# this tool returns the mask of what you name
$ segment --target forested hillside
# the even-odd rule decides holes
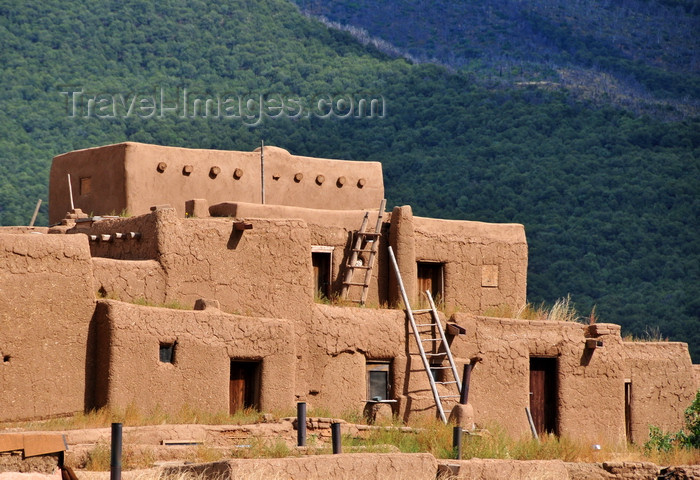
[[[387,51],[402,54],[418,62],[438,62],[469,74],[475,81],[513,85],[525,82],[545,82],[549,88],[565,88],[582,98],[592,98],[604,103],[616,103],[639,112],[648,112],[660,116],[698,115],[700,109],[700,2],[696,0],[493,0],[481,1],[417,0],[294,0],[303,11],[315,17],[329,20],[345,28],[362,41],[375,40]]]
[[[596,305],[600,320],[621,323],[627,332],[642,334],[647,326],[658,326],[664,336],[689,342],[696,360],[700,360],[700,160],[700,120],[683,114],[677,122],[654,116],[641,116],[613,105],[586,103],[567,91],[476,81],[473,73],[431,64],[412,64],[358,43],[350,34],[334,30],[300,14],[292,3],[281,0],[211,2],[171,0],[154,5],[141,1],[22,1],[0,0],[0,136],[0,225],[27,224],[37,198],[46,200],[48,172],[52,156],[66,151],[128,140],[187,147],[250,150],[264,141],[302,155],[382,161],[389,206],[410,203],[418,215],[525,224],[530,247],[529,300],[551,302],[569,293],[583,315]],[[218,112],[193,111],[193,99],[242,98],[242,108]],[[376,98],[385,108],[374,115],[358,114],[357,99]],[[683,95],[696,96],[696,86],[675,86]],[[332,108],[318,105],[318,99],[332,100]],[[282,111],[271,107],[291,98]],[[39,221],[47,224],[44,205]]]

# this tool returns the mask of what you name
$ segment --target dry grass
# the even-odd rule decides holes
[[[258,423],[263,420],[263,414],[253,409],[245,409],[232,414],[222,412],[216,413],[203,412],[186,405],[177,412],[173,414],[167,412],[158,406],[146,412],[131,404],[124,409],[114,408],[105,408],[78,413],[68,416],[25,422],[11,422],[0,424],[0,428],[20,428],[24,430],[66,430],[110,427],[112,423],[121,423],[125,426],[137,426],[171,424],[237,425]],[[289,412],[280,412],[285,414]]]
[[[571,301],[570,294],[563,298],[559,298],[552,307],[548,307],[543,303],[538,306],[528,303],[515,311],[510,305],[501,305],[497,307],[492,307],[486,310],[484,316],[503,318],[511,318],[527,320],[536,320],[568,322],[591,323],[597,321],[597,316],[594,309],[588,318],[584,318],[580,317]]]
[[[651,327],[647,325],[642,336],[637,336],[633,334],[625,334],[622,339],[623,341],[628,342],[665,342],[669,341],[668,337],[664,337],[661,332],[658,326]]]

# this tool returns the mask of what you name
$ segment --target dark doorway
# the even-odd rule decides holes
[[[544,358],[530,357],[530,409],[534,425],[538,434],[550,433],[554,434],[558,434],[557,416],[557,358]]]
[[[444,302],[443,279],[443,263],[427,262],[417,262],[417,269],[419,296],[421,304],[425,302],[425,296],[422,294],[428,289],[437,305]]]
[[[250,408],[259,409],[260,362],[254,361],[239,361],[231,360],[229,393],[230,397],[230,413],[232,414],[239,410],[246,408]]]
[[[331,283],[332,261],[332,253],[324,251],[312,251],[312,260],[314,279],[315,296],[319,298],[330,298],[331,294]]]

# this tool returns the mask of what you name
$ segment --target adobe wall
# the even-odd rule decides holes
[[[401,398],[406,372],[405,313],[400,310],[381,310],[351,307],[338,307],[320,304],[315,304],[309,320],[305,325],[298,325],[297,330],[300,334],[298,351],[300,355],[297,394],[299,400],[307,402],[310,407],[321,407],[336,415],[352,412],[362,413],[367,400],[367,379],[366,360],[391,360],[393,396]]]
[[[439,466],[434,456],[427,453],[413,453],[409,454],[397,453],[353,453],[349,454],[304,456],[297,458],[255,459],[238,459],[180,467],[167,467],[165,474],[171,476],[180,476],[188,473],[194,476],[209,478],[235,479],[246,478],[271,478],[283,480],[303,479],[403,480],[407,479],[420,480],[434,480]]]
[[[444,288],[446,305],[468,312],[483,313],[491,307],[509,305],[516,310],[526,303],[528,249],[523,224],[492,224],[480,222],[447,220],[413,217],[415,236],[415,253],[417,261],[444,263]]]
[[[94,257],[92,259],[95,292],[98,297],[104,297],[126,301],[146,300],[156,304],[162,304],[166,302],[166,273],[158,262],[154,260],[117,260],[108,258]]]
[[[185,215],[185,201],[197,198],[206,198],[210,204],[233,200],[261,204],[261,160],[259,151],[243,152],[177,148],[128,142],[120,144],[75,151],[54,157],[50,175],[49,216],[52,223],[59,221],[71,207],[66,174],[71,173],[75,207],[97,215],[118,214],[124,209],[133,215],[147,213],[152,205],[171,204],[181,217]],[[344,209],[377,208],[384,194],[381,164],[376,162],[343,161],[297,156],[277,147],[264,147],[265,203],[315,208]],[[81,179],[90,177],[90,193],[81,194]]]
[[[86,389],[85,372],[89,365],[86,355],[88,328],[94,309],[94,294],[89,249],[86,237],[36,234],[0,234],[0,386],[0,420],[13,420],[71,413],[83,410]]]
[[[531,434],[524,409],[530,405],[529,382],[530,357],[556,358],[558,389],[558,428],[561,435],[587,439],[599,443],[625,440],[624,415],[624,352],[617,325],[610,325],[611,334],[596,336],[605,346],[592,351],[585,349],[586,331],[582,324],[563,322],[535,321],[470,316],[456,312],[451,319],[467,330],[466,335],[455,337],[451,346],[453,354],[464,359],[479,356],[483,359],[473,368],[469,400],[474,407],[476,420],[480,425],[501,424],[510,435],[517,437]]]
[[[89,242],[94,255],[95,290],[108,297],[131,301],[140,297],[155,303],[176,302],[191,306],[199,298],[213,298],[220,301],[222,309],[231,313],[280,318],[308,318],[313,298],[310,231],[304,221],[292,219],[245,219],[254,228],[247,230],[235,230],[232,218],[181,218],[174,208],[160,208],[151,213],[134,217],[80,223],[66,231],[86,239],[93,234],[98,240]],[[132,231],[142,233],[139,239],[101,241],[100,235]]]
[[[308,318],[315,293],[313,288],[309,229],[302,220],[264,219],[246,219],[253,229],[236,230],[231,219],[183,219],[178,217],[174,209],[165,209],[154,212],[159,216],[159,260],[167,275],[166,286],[166,300],[192,304],[199,298],[212,298],[220,301],[222,309],[230,313],[278,318]]]
[[[125,166],[124,160],[128,144],[124,143],[94,148],[79,150],[54,157],[49,174],[49,224],[56,224],[71,210],[70,193],[67,174],[71,175],[71,184],[75,208],[81,208],[86,214],[103,215],[119,215],[127,206]],[[81,178],[89,179],[89,190],[84,183],[88,180],[83,180],[83,188],[81,192]]]
[[[123,260],[158,260],[160,255],[159,234],[160,216],[156,213],[147,214],[130,217],[107,218],[99,221],[83,221],[66,226],[54,227],[51,231],[56,233],[77,234],[83,234],[88,236],[91,255],[95,257],[102,257]],[[117,238],[117,234],[121,234],[121,238]],[[137,236],[131,236],[133,232]]]
[[[686,343],[677,342],[624,342],[625,368],[625,378],[631,382],[631,418],[632,440],[636,443],[643,444],[648,438],[650,425],[656,426],[667,432],[676,432],[685,426],[684,412],[691,404],[695,398],[697,388],[695,384],[694,371]]]
[[[310,234],[310,242],[312,246],[327,246],[334,247],[332,255],[332,291],[338,296],[342,290],[347,261],[349,261],[354,240],[354,232],[359,229],[366,212],[370,212],[367,229],[368,233],[375,229],[378,209],[354,210],[345,210],[341,211],[274,205],[264,205],[240,202],[225,202],[208,208],[213,217],[231,217],[239,219],[256,218],[300,219],[305,222]],[[383,236],[379,240],[379,248],[368,293],[367,304],[377,307],[381,304],[387,302],[387,291],[388,261],[386,249],[389,225],[385,221],[382,226]],[[362,287],[351,287],[348,299],[359,300]],[[354,281],[363,281],[365,271],[358,269],[355,273]],[[364,254],[360,256],[366,264],[368,255]]]
[[[108,404],[122,408],[132,404],[145,411],[158,407],[175,414],[185,405],[210,412],[228,412],[229,405],[230,360],[262,360],[259,407],[264,411],[287,409],[293,405],[295,378],[294,372],[295,356],[294,328],[291,322],[277,319],[255,318],[226,314],[216,309],[189,311],[139,306],[110,300],[98,300],[95,318],[96,339],[95,348],[99,353],[95,380],[96,394],[93,406],[100,407]],[[160,342],[175,343],[174,364],[161,362],[159,358]]]

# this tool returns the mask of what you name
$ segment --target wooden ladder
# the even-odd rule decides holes
[[[365,212],[364,217],[359,230],[355,233],[355,237],[350,259],[346,265],[346,271],[341,296],[344,300],[348,298],[350,287],[357,286],[361,286],[362,290],[361,297],[359,301],[359,305],[364,305],[367,298],[369,286],[372,276],[372,272],[378,250],[379,238],[381,235],[381,231],[383,215],[386,203],[384,198],[380,204],[374,232],[366,232],[370,212]],[[358,282],[354,281],[355,269],[364,270],[363,282]],[[366,265],[358,262],[361,253],[369,253]]]
[[[390,259],[399,285],[406,311],[430,385],[438,412],[441,419],[446,424],[448,419],[445,410],[445,401],[451,399],[459,399],[462,387],[458,372],[433,299],[429,289],[424,292],[431,308],[416,310],[411,309],[409,301],[392,248],[389,246]],[[442,395],[438,390],[438,385],[455,388],[457,393]],[[430,319],[420,323],[416,323],[415,315],[430,315]],[[434,372],[442,371],[446,374],[441,381],[437,381],[434,376]],[[431,360],[435,363],[440,362],[440,366],[431,365]],[[442,365],[447,358],[448,366]],[[453,380],[446,379],[451,373]],[[430,351],[426,354],[426,345]]]

